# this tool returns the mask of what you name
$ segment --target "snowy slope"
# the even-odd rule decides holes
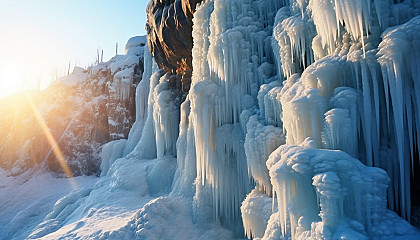
[[[28,171],[16,176],[9,176],[6,171],[0,168],[0,211],[1,215],[0,222],[0,239],[22,239],[26,238],[36,225],[42,222],[54,205],[56,201],[71,192],[77,189],[84,189],[84,192],[92,186],[98,178],[82,176],[69,179],[62,177],[58,178],[49,172],[41,171]]]

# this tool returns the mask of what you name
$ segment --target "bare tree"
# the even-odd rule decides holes
[[[71,60],[69,60],[67,72],[67,75],[70,75],[70,70]]]
[[[99,48],[97,48],[97,59],[96,63],[99,64],[99,59],[100,61],[99,54]]]

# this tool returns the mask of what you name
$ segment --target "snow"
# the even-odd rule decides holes
[[[27,237],[36,225],[43,221],[43,220],[54,205],[55,202],[67,194],[76,189],[89,189],[97,181],[98,177],[90,177],[82,176],[69,179],[62,177],[58,177],[48,172],[41,170],[27,171],[16,176],[11,176],[4,170],[0,168],[0,211],[1,215],[0,222],[0,239],[23,239]]]
[[[71,74],[67,76],[63,77],[59,79],[55,82],[52,84],[64,84],[67,86],[72,87],[76,86],[81,83],[87,80],[88,78],[88,73],[85,69],[75,66]]]
[[[130,48],[131,49],[139,46],[141,47],[145,47],[143,46],[147,45],[147,40],[146,36],[135,36],[137,37],[133,37],[128,40],[125,46],[125,53],[129,55]]]
[[[20,236],[29,235],[29,239],[230,239],[243,237],[269,239],[390,239],[419,238],[420,233],[405,220],[410,218],[410,174],[420,146],[420,127],[419,42],[420,8],[418,1],[396,3],[386,0],[300,0],[287,2],[271,0],[207,0],[198,6],[193,19],[193,71],[190,91],[186,97],[176,86],[177,77],[159,70],[147,50],[143,52],[145,61],[143,77],[136,91],[136,121],[127,139],[110,142],[102,147],[102,174],[95,183],[69,193],[70,189],[58,194],[51,192],[50,206],[38,211],[38,204],[16,215],[15,210],[23,207],[12,207],[1,221],[26,219],[34,212],[38,217],[22,234],[13,228]],[[110,87],[126,100],[139,46],[147,43],[145,38],[131,38],[127,44],[127,55],[115,57],[108,66],[95,67],[92,71],[111,70],[116,84]],[[1,172],[7,190],[9,185],[25,187],[25,183],[15,184]],[[45,174],[36,174],[34,179]]]

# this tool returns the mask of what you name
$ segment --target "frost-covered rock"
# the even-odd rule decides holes
[[[126,47],[127,55],[116,56],[109,61],[92,66],[87,69],[76,67],[70,75],[60,78],[45,90],[22,93],[2,100],[0,104],[1,122],[5,127],[0,130],[0,163],[3,168],[10,169],[17,173],[40,164],[46,164],[50,170],[57,172],[64,172],[68,175],[94,174],[99,172],[101,145],[109,141],[128,137],[129,131],[135,119],[134,90],[141,78],[143,71],[144,47],[146,43],[145,36],[130,38]],[[72,173],[65,170],[67,164]],[[17,102],[20,107],[15,107]]]

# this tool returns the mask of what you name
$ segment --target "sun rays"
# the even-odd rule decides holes
[[[31,110],[35,116],[36,120],[42,129],[43,132],[47,140],[50,145],[52,150],[55,155],[58,162],[63,171],[69,179],[71,184],[74,189],[78,189],[76,182],[71,178],[73,178],[73,174],[70,168],[67,163],[65,158],[60,148],[59,147],[58,143],[52,134],[47,124],[35,105],[34,101],[33,100],[29,94],[25,93],[25,98],[28,103]]]

